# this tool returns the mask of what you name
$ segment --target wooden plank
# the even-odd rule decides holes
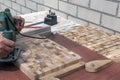
[[[19,40],[16,45],[18,45],[22,47],[23,49],[21,53],[20,57],[16,63],[15,63],[28,77],[32,80],[47,79],[51,77],[53,77],[64,74],[73,70],[77,68],[77,69],[83,67],[81,66],[85,66],[84,65],[82,58],[82,57],[75,53],[60,45],[48,39],[43,40],[35,39],[33,39],[23,38]]]
[[[46,80],[46,79],[51,77],[52,76],[58,77],[62,77],[71,73],[75,71],[79,70],[83,68],[85,63],[81,61],[81,62],[78,63],[67,67],[56,72],[54,72],[50,74],[40,78],[40,80]]]
[[[52,77],[48,79],[46,80],[61,80],[58,78]]]
[[[105,68],[111,65],[112,63],[112,61],[110,60],[96,60],[88,62],[85,64],[85,70],[89,72],[96,72],[100,71]]]
[[[77,43],[90,49],[98,53],[99,54],[100,54],[113,60],[119,63],[120,63],[119,57],[120,58],[118,51],[120,51],[120,36],[112,34],[107,33],[97,28],[92,27],[88,26],[76,26],[78,27],[74,27],[68,30],[66,30],[58,32],[59,34],[64,36],[65,37],[66,37],[71,40]],[[116,60],[115,58],[116,56]],[[111,56],[113,57],[110,57]]]
[[[86,69],[82,69],[72,73],[61,78],[61,80],[119,80],[120,78],[120,64],[113,62],[113,64],[105,69],[95,73],[91,73],[84,70]],[[83,60],[86,62],[96,60],[102,60],[107,59],[107,58],[99,54],[95,54],[97,53],[85,47],[80,45],[73,41],[61,35],[57,34],[53,37],[51,37],[51,41],[52,40],[69,49],[83,57]]]

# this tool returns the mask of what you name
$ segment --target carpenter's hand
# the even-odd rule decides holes
[[[16,44],[12,41],[3,37],[2,38],[2,33],[0,33],[0,57],[6,57],[9,53],[13,51],[14,47],[14,44]]]
[[[17,29],[16,33],[19,33],[17,31],[18,31],[20,32],[23,27],[24,27],[25,19],[20,16],[14,16],[13,18],[14,20],[16,25],[16,29]],[[20,22],[17,20],[22,20],[22,22]]]

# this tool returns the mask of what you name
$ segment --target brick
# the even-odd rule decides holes
[[[48,10],[46,11],[50,10],[50,7],[48,7],[44,6],[44,10]],[[38,8],[39,8],[39,7],[38,6]]]
[[[67,18],[67,14],[65,14],[59,11],[53,10],[52,11],[56,13],[57,16],[64,17],[66,20]]]
[[[38,6],[38,11],[42,11],[45,10],[45,6],[39,5]]]
[[[19,4],[12,2],[12,8],[16,10],[17,11],[21,11],[21,8]]]
[[[7,6],[3,5],[1,5],[1,9],[3,10],[7,8]]]
[[[58,0],[44,0],[44,5],[57,9],[58,9]]]
[[[118,13],[119,18],[120,16],[120,8],[119,6]],[[120,7],[120,4],[119,5]]]
[[[1,3],[0,5],[0,10],[2,10]]]
[[[74,17],[68,16],[68,19],[78,23],[83,26],[89,25],[88,24],[88,22],[78,19]]]
[[[120,19],[119,18],[111,17],[113,16],[104,15],[103,13],[102,18],[102,25],[108,28],[118,31],[120,31]]]
[[[23,14],[27,13],[31,13],[31,10],[25,7],[23,7],[22,6],[21,11]]]
[[[27,2],[26,6],[31,9],[33,10],[37,10],[37,4],[36,3],[29,0],[26,0],[26,4]]]
[[[11,7],[12,4],[10,0],[4,0],[4,4],[9,7]]]
[[[102,12],[109,13],[109,14],[116,15],[117,5],[119,3],[116,3],[104,0],[91,0],[90,6],[91,8]]]
[[[22,13],[21,12],[17,12],[16,15],[22,15]]]
[[[0,3],[0,11],[3,9],[4,5]]]
[[[68,1],[66,0],[60,0],[63,1]]]
[[[25,4],[25,0],[16,0],[16,3],[21,4],[19,5],[25,6],[26,2]]]
[[[89,0],[69,0],[69,2],[82,6],[88,7],[89,5]]]
[[[43,4],[44,2],[44,0],[32,0],[38,3]]]
[[[4,0],[0,0],[0,3],[4,3]]]
[[[112,33],[113,35],[114,32],[105,28],[102,27],[91,23],[88,24],[93,27],[99,28],[105,32],[110,33]]]
[[[101,23],[100,22],[100,13],[94,11],[84,8],[79,7],[78,10],[78,16],[79,18],[87,20],[97,24]]]
[[[64,2],[60,1],[59,4],[59,10],[60,10],[66,13],[71,15],[76,16],[77,10],[77,6]]]
[[[14,2],[17,0],[10,0]]]
[[[12,16],[16,16],[17,14],[17,12],[15,10],[11,9],[10,9]]]

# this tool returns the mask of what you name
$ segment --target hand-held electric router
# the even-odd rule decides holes
[[[3,37],[4,37],[11,40],[15,42],[16,40],[15,28],[16,29],[15,27],[15,23],[9,9],[7,9],[9,8],[5,9],[5,11],[0,12],[0,30],[2,33]],[[0,62],[11,62],[16,61],[20,53],[20,48],[15,46],[13,51],[8,55],[5,57],[0,57]]]

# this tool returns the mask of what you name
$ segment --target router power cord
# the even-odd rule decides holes
[[[13,26],[15,27],[15,29],[19,35],[20,34],[22,36],[31,38],[38,39],[47,39],[47,37],[45,36],[38,37],[26,35],[19,32],[21,31],[18,31],[16,27],[15,26],[15,25],[6,13],[4,13],[5,15]],[[48,37],[49,37],[49,36],[48,35]]]

